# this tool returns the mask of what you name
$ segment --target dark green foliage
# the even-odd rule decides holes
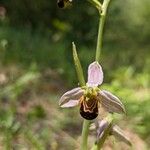
[[[29,65],[33,62],[37,63],[39,67],[43,68],[47,67],[56,68],[59,70],[63,68],[63,76],[68,76],[72,77],[68,82],[70,83],[74,82],[73,79],[72,75],[74,74],[73,66],[71,65],[72,59],[71,42],[75,41],[79,55],[82,59],[83,68],[86,68],[88,63],[92,61],[94,57],[94,53],[97,36],[98,18],[98,12],[86,2],[82,1],[74,1],[71,9],[59,9],[56,4],[56,1],[44,1],[40,0],[31,2],[27,0],[19,1],[11,1],[5,0],[1,2],[7,8],[7,14],[6,19],[9,21],[0,27],[0,40],[6,39],[7,43],[6,49],[3,60],[8,63],[15,62]],[[105,30],[102,56],[103,56],[102,62],[107,73],[111,68],[115,69],[121,66],[132,65],[135,69],[136,72],[141,72],[149,63],[149,55],[150,57],[149,49],[150,27],[148,19],[150,18],[150,13],[148,9],[143,9],[150,5],[149,0],[144,0],[145,4],[139,0],[134,2],[126,1],[127,2],[116,0],[118,1],[112,1],[108,15]],[[109,73],[106,77],[108,81],[111,79],[111,75]],[[10,26],[12,27],[5,27]]]
[[[45,112],[41,105],[36,105],[38,106],[34,106],[32,110],[27,114],[29,115],[27,115],[30,120],[35,119],[45,118],[46,116]]]

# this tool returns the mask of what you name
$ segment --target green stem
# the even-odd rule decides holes
[[[100,60],[100,58],[102,47],[103,35],[104,25],[105,23],[107,10],[110,0],[104,0],[102,7],[102,13],[100,10],[100,17],[99,24],[98,35],[97,40],[96,55],[95,60],[98,61]]]
[[[97,41],[96,54],[95,60],[99,62],[102,49],[103,35],[104,26],[106,18],[107,10],[110,0],[104,0],[102,7],[102,12],[100,14],[99,26],[98,33]],[[104,143],[106,139],[109,134],[111,126],[111,122],[110,124],[106,130],[105,131],[103,136],[99,141],[98,143],[93,146],[92,150],[100,150]]]
[[[99,10],[103,9],[102,8],[102,7],[101,3],[97,0],[87,0],[92,4]]]
[[[91,150],[97,150],[97,146],[98,145],[94,144]]]
[[[101,14],[99,26],[97,42],[96,55],[96,61],[99,61],[100,57],[101,50],[102,48],[102,41],[103,31],[105,20],[105,19],[108,5],[110,1],[111,0],[104,0],[103,6],[101,6],[101,3],[96,0],[89,0],[90,2],[94,4],[97,9],[98,7],[98,9]],[[84,86],[85,84],[84,76],[83,75],[83,71],[81,66],[80,61],[78,57],[75,44],[73,42],[73,56],[76,69],[78,78],[79,80],[80,86]],[[91,121],[87,120],[84,119],[82,130],[82,137],[81,146],[81,150],[87,150],[87,145],[88,137],[90,122]],[[100,143],[98,144],[97,145],[97,150],[98,150],[98,149],[101,145],[101,143]],[[104,140],[105,142],[105,139]]]
[[[84,119],[82,130],[82,137],[81,146],[81,150],[87,150],[87,146],[88,136],[89,130],[90,122],[91,121],[87,120]]]

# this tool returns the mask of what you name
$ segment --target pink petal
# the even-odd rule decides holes
[[[97,136],[97,142],[101,140],[103,136],[106,129],[111,125],[110,122],[109,122],[105,119],[102,120],[98,122]]]
[[[119,99],[119,98],[115,96],[111,93],[107,91],[103,90],[98,93],[98,97],[102,106],[109,112],[114,113],[112,112],[121,113],[125,113],[125,109],[123,104],[122,103]]]
[[[66,103],[60,106],[63,108],[70,107],[74,107],[78,105],[79,103],[79,101],[77,100],[71,100]]]
[[[67,107],[67,103],[68,103],[68,107],[71,106],[69,107],[73,107],[74,104],[74,107],[76,102],[74,101],[79,101],[79,100],[83,94],[84,92],[84,90],[79,87],[77,88],[75,88],[69,91],[68,91],[64,94],[62,96],[59,101],[59,105],[62,107]],[[71,101],[70,102],[70,103],[67,102]]]
[[[96,62],[91,63],[88,68],[88,83],[87,81],[88,86],[93,87],[94,85],[94,87],[99,85],[102,84],[103,80],[103,73],[102,68],[99,63],[95,61]]]
[[[132,145],[131,141],[120,127],[116,125],[114,125],[112,129],[111,134],[113,135],[119,140],[123,142],[124,142],[130,146],[132,146]]]

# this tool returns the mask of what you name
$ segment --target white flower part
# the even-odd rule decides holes
[[[71,100],[66,103],[60,106],[63,108],[70,107],[74,107],[78,105],[79,103],[79,101],[77,100]]]
[[[101,65],[96,61],[92,63],[91,63],[88,68],[88,79],[87,86],[91,87],[95,87],[102,84],[103,80],[103,73]]]
[[[104,119],[98,122],[97,138],[97,141],[99,141],[102,137],[104,133],[104,132],[109,125],[110,123],[106,120]]]
[[[71,107],[78,105],[79,101],[79,99],[83,96],[84,92],[84,90],[79,87],[77,88],[75,88],[69,91],[68,91],[64,94],[62,96],[59,101],[59,105],[62,107],[68,107],[66,106]]]
[[[125,113],[125,109],[123,104],[122,103],[119,99],[119,98],[115,96],[111,93],[105,90],[101,90],[103,91],[99,91],[98,96],[99,99],[102,106],[109,112],[114,113],[112,112],[121,113]]]
[[[131,141],[120,127],[116,125],[115,124],[111,130],[112,135],[113,135],[119,140],[123,142],[124,142],[130,146],[132,146],[132,145]]]

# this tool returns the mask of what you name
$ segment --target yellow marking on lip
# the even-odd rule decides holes
[[[83,100],[82,105],[83,103],[83,108],[84,112],[88,112],[93,113],[94,110],[97,106],[98,108],[98,100],[94,99],[93,98],[93,102],[91,106],[88,106],[87,102]]]

